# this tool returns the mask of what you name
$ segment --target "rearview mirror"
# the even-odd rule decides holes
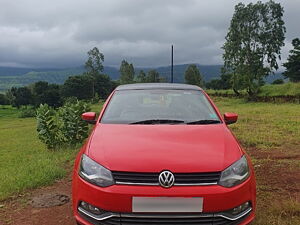
[[[91,124],[95,124],[96,122],[96,113],[94,112],[86,112],[81,115],[82,120],[83,120]]]
[[[224,119],[226,124],[232,124],[236,122],[237,122],[238,116],[238,114],[234,113],[225,113],[224,115]]]

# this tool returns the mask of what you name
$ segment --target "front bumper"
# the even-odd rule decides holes
[[[182,214],[157,214],[149,213],[145,214],[139,213],[117,213],[107,212],[102,216],[97,216],[90,213],[86,211],[79,207],[78,210],[79,216],[76,218],[78,222],[84,225],[109,225],[116,224],[129,225],[133,224],[138,225],[142,225],[151,223],[152,225],[171,224],[177,225],[180,224],[192,225],[197,224],[207,224],[230,225],[247,224],[253,220],[254,213],[253,213],[251,208],[238,215],[234,218],[229,219],[226,215],[221,212],[220,213]]]
[[[126,225],[133,224],[140,225],[148,223],[144,221],[151,221],[151,224],[198,224],[227,224],[249,224],[254,218],[256,199],[255,180],[253,174],[243,183],[233,188],[225,188],[218,185],[206,186],[196,186],[174,187],[167,189],[157,186],[141,186],[115,185],[105,188],[98,187],[85,181],[76,174],[73,175],[73,208],[75,217],[78,222],[83,225],[100,224],[107,225],[105,224]],[[164,214],[142,213],[132,213],[132,196],[139,197],[203,197],[203,212],[199,213],[181,214]],[[85,201],[105,211],[107,217],[104,219],[90,214],[79,207],[80,201]],[[247,201],[251,202],[251,207],[249,211],[239,214],[235,219],[226,217],[227,211]]]

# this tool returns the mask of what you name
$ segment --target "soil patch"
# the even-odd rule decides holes
[[[70,202],[71,192],[71,181],[70,177],[61,180],[56,182],[54,185],[30,191],[22,195],[21,197],[8,200],[0,203],[3,206],[0,209],[0,224],[3,225],[69,225],[76,225],[75,221],[73,217],[71,201]]]

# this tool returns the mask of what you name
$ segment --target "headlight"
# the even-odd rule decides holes
[[[97,163],[84,154],[83,153],[81,160],[79,172],[79,175],[85,180],[98,186],[102,187],[106,187],[110,186],[114,184],[114,180],[112,174],[109,170],[102,166]]]
[[[246,157],[244,155],[243,157],[234,163],[222,172],[221,175],[219,182],[219,185],[226,187],[232,187],[237,185],[241,183],[247,179],[249,177],[250,173]]]

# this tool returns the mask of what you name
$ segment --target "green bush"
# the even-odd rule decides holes
[[[65,145],[72,146],[82,142],[88,135],[88,124],[81,119],[81,114],[84,112],[90,111],[90,107],[87,103],[80,101],[75,102],[77,103],[72,103],[68,102],[62,107],[60,107],[57,111],[45,104],[40,106],[37,110],[37,130],[39,139],[44,143],[45,143],[48,149],[56,149],[61,146]]]
[[[67,104],[72,103],[70,104],[75,104],[79,101],[78,100],[76,97],[72,96],[70,97],[68,97],[64,99],[64,105]]]
[[[82,113],[92,110],[88,104],[81,101],[77,101],[77,103],[67,103],[62,107],[59,109],[58,113],[62,121],[61,126],[61,130],[63,134],[65,140],[68,144],[72,144],[73,145],[79,143],[81,143],[88,135],[88,124],[80,118]]]
[[[48,104],[41,104],[39,108],[37,110],[37,130],[39,139],[44,143],[45,143],[48,149],[56,149],[58,146],[63,140],[61,133],[61,132],[55,110],[47,105]]]
[[[284,80],[282,79],[277,79],[273,81],[272,84],[284,84]]]
[[[18,116],[19,118],[23,118],[36,117],[36,110],[33,108],[21,108],[21,109]]]

